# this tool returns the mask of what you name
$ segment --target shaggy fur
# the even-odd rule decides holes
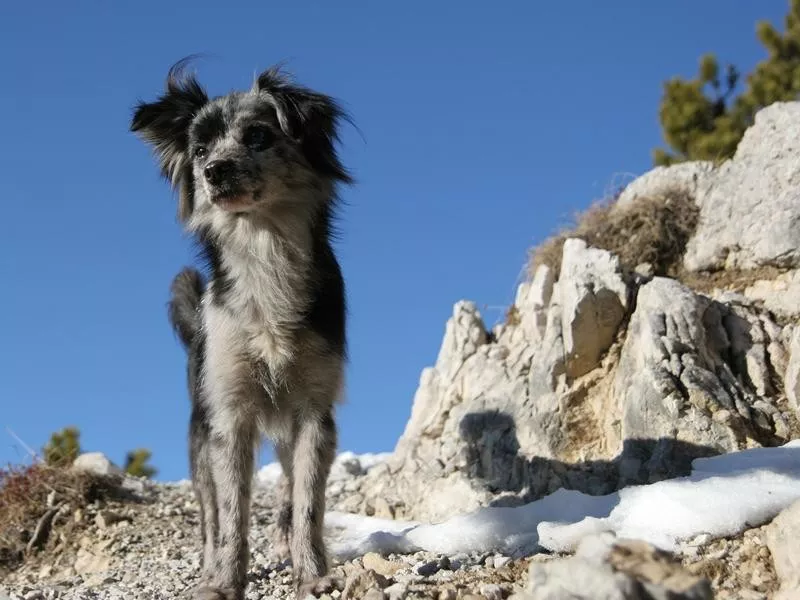
[[[255,452],[261,433],[273,439],[284,473],[277,543],[288,547],[299,592],[314,586],[328,571],[323,541],[324,489],[337,444],[333,409],[341,390],[346,349],[344,283],[330,240],[338,184],[352,181],[336,154],[337,123],[344,115],[332,98],[294,84],[274,67],[259,75],[252,89],[210,99],[194,77],[184,75],[185,60],[170,68],[165,93],[153,102],[137,105],[130,128],[154,148],[163,174],[179,191],[178,214],[186,229],[196,237],[208,266],[207,280],[195,269],[185,268],[172,283],[169,319],[188,352],[188,383],[192,404],[189,441],[192,478],[201,509],[203,552],[203,583],[192,593],[195,599],[243,599],[249,555],[247,542],[250,496]]]

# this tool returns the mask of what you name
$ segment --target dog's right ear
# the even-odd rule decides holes
[[[191,168],[191,161],[188,155],[188,128],[200,109],[208,103],[209,98],[194,76],[184,76],[183,71],[191,57],[181,60],[170,68],[166,82],[166,91],[155,102],[149,103],[140,102],[135,109],[130,128],[146,142],[152,146],[158,158],[162,174],[169,180],[173,187],[180,187],[179,216],[184,221],[192,211],[193,191]]]

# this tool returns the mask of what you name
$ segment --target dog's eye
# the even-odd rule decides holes
[[[207,153],[207,149],[203,146],[199,146],[195,148],[194,153],[195,158],[201,158],[205,157]]]
[[[244,134],[243,139],[243,143],[254,150],[258,151],[266,149],[271,144],[273,137],[271,132],[266,126],[255,126],[247,129]]]

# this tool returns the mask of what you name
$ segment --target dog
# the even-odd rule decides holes
[[[263,434],[272,440],[282,468],[276,547],[291,557],[294,582],[299,597],[324,584],[328,566],[323,536],[326,483],[338,444],[334,411],[342,395],[346,357],[346,304],[344,279],[332,246],[339,187],[354,182],[337,154],[340,121],[349,117],[334,98],[297,84],[278,66],[258,74],[251,89],[210,98],[194,76],[185,74],[190,57],[170,67],[164,93],[151,102],[137,103],[129,128],[153,149],[163,175],[178,192],[178,219],[196,241],[208,268],[205,276],[193,267],[184,268],[173,280],[168,308],[169,320],[187,352],[188,387],[192,405],[189,429],[191,477],[200,508],[203,551],[201,583],[189,593],[194,600],[242,600],[247,586],[249,511],[255,452]]]

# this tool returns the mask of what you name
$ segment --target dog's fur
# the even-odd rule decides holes
[[[186,268],[172,282],[169,319],[188,352],[188,382],[192,405],[189,439],[192,479],[201,510],[203,550],[203,584],[193,592],[196,599],[242,599],[246,585],[250,493],[255,451],[261,432],[273,439],[284,474],[278,525],[279,541],[290,553],[298,591],[308,590],[326,574],[327,564],[323,541],[324,489],[336,448],[336,428],[332,412],[341,391],[346,350],[344,281],[330,242],[338,184],[352,182],[336,153],[337,123],[346,116],[332,98],[294,84],[275,67],[260,74],[251,90],[210,99],[194,77],[184,74],[185,60],[170,68],[164,94],[153,102],[137,105],[130,128],[154,148],[164,176],[179,190],[178,217],[197,240],[209,267],[208,282],[196,269]]]

